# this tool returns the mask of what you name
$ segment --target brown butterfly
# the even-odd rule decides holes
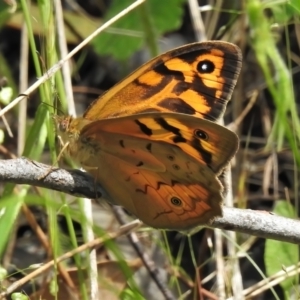
[[[172,50],[153,59],[134,72],[91,104],[82,118],[56,117],[58,132],[64,143],[68,143],[68,153],[100,183],[107,192],[115,204],[121,205],[148,225],[156,228],[175,229],[186,229],[207,223],[222,213],[221,207],[223,187],[218,178],[238,149],[238,138],[234,133],[224,127],[213,122],[221,118],[235,86],[241,67],[241,54],[238,47],[229,43],[218,41],[191,44]]]

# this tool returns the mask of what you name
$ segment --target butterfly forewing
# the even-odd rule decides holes
[[[241,68],[241,54],[239,48],[232,44],[219,41],[209,41],[209,42],[190,44],[170,51],[153,59],[131,74],[124,80],[119,83],[95,101],[85,113],[84,117],[91,120],[99,119],[117,116],[123,116],[137,113],[153,111],[169,111],[194,115],[203,118],[214,121],[219,119],[224,113],[227,103],[230,98]]]

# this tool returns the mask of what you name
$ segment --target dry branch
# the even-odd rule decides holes
[[[96,184],[94,179],[86,173],[79,170],[67,170],[58,168],[54,168],[49,175],[42,179],[39,179],[49,171],[50,166],[23,158],[18,159],[0,160],[0,181],[18,184],[25,184],[42,187],[63,192],[75,196],[82,196],[88,198],[96,198],[100,200],[108,201],[109,197],[101,187],[100,185]],[[260,237],[274,239],[294,243],[300,243],[300,221],[274,215],[268,212],[248,210],[249,209],[242,209],[223,207],[223,217],[214,219],[216,220],[208,226],[212,228],[217,228],[251,234]]]

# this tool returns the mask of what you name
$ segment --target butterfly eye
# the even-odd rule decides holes
[[[207,133],[202,130],[198,129],[196,131],[195,129],[194,135],[198,138],[206,141],[208,140],[208,136]]]
[[[65,132],[67,129],[69,122],[66,120],[64,120],[60,122],[58,127],[61,132]]]
[[[197,68],[198,72],[202,74],[205,73],[212,73],[214,71],[215,67],[214,63],[212,61],[208,60],[203,60],[198,63]]]
[[[171,203],[175,206],[181,206],[182,205],[182,201],[177,197],[172,197],[171,199]]]

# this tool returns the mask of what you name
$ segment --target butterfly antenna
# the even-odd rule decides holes
[[[65,113],[60,109],[56,106],[45,102],[42,102],[40,103],[48,106],[54,109],[55,110],[56,109],[59,113],[61,115],[65,115]],[[52,113],[55,114],[55,113],[56,112]]]

